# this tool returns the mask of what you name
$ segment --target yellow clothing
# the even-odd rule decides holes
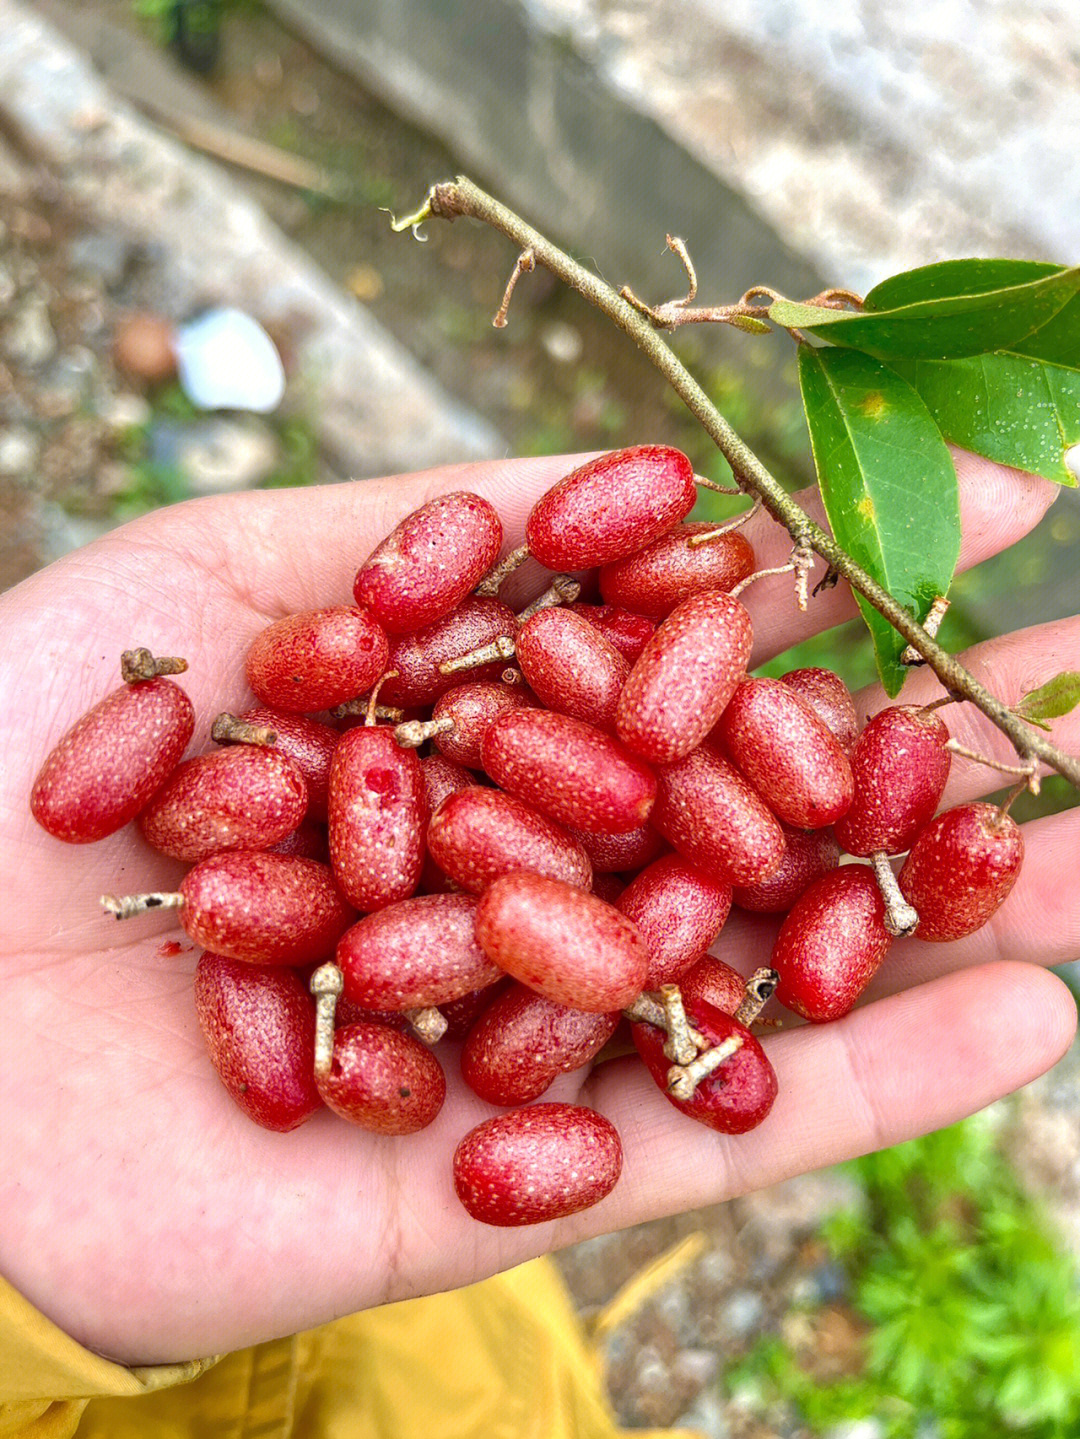
[[[80,1347],[0,1279],[0,1439],[140,1439],[614,1439],[621,1434],[604,1393],[599,1370],[555,1265],[540,1259],[466,1289],[367,1311],[315,1330],[220,1358],[129,1371]],[[650,1431],[653,1439],[695,1439],[688,1431]],[[649,1439],[646,1431],[634,1430],[634,1439]]]

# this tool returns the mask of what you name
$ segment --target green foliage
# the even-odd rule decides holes
[[[1025,694],[1015,706],[1015,711],[1028,721],[1048,730],[1052,727],[1046,721],[1069,714],[1080,702],[1080,672],[1068,671],[1057,674],[1036,689]]]
[[[871,1325],[861,1371],[833,1383],[816,1383],[779,1339],[768,1339],[725,1376],[732,1388],[754,1377],[769,1397],[793,1401],[812,1427],[873,1416],[882,1422],[888,1439],[916,1439],[921,1424],[933,1420],[944,1439],[984,1439],[1018,1433],[1030,1439],[1071,1439],[1080,1429],[1080,1292],[1079,1281],[997,1147],[994,1131],[979,1117],[955,1127],[857,1161],[849,1167],[862,1183],[866,1206],[834,1215],[825,1226],[826,1243],[851,1276],[853,1308]]]
[[[190,498],[191,492],[187,477],[178,467],[141,458],[131,464],[127,484],[112,496],[113,514],[118,521],[127,521],[155,509]]]
[[[908,610],[923,621],[937,596],[948,592],[959,551],[960,527],[957,481],[952,459],[929,411],[909,384],[870,355],[836,348],[812,349],[805,345],[800,352],[800,377],[824,504],[836,540]],[[874,641],[879,673],[890,698],[898,693],[907,674],[899,659],[906,641],[862,596],[857,597]]]
[[[907,610],[922,620],[935,594],[948,594],[960,540],[955,479],[945,441],[1067,486],[1078,483],[1064,456],[1080,439],[1080,270],[1026,261],[973,259],[944,262],[891,277],[871,291],[860,311],[778,300],[768,308],[771,320],[828,342],[823,347],[800,341],[800,382],[819,480],[830,525],[839,543]],[[867,603],[859,603],[874,640],[879,675],[890,697],[899,693],[906,673],[897,662],[904,643]]]

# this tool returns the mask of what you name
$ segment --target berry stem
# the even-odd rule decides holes
[[[497,596],[502,583],[511,574],[529,557],[528,545],[522,545],[512,551],[494,566],[480,582],[475,591],[476,596],[490,598]]]
[[[442,1038],[448,1027],[448,1022],[438,1007],[423,1007],[405,1011],[405,1015],[417,1036],[425,1044],[433,1046]]]
[[[121,677],[123,682],[129,684],[157,677],[185,673],[188,668],[187,660],[179,657],[155,657],[148,648],[137,648],[121,653]]]
[[[398,724],[394,731],[394,740],[400,747],[412,749],[418,748],[427,740],[439,734],[450,732],[456,728],[454,719],[450,716],[444,716],[436,720],[422,721],[414,720]]]
[[[727,459],[743,490],[760,498],[771,516],[787,528],[797,546],[807,544],[840,576],[869,601],[925,660],[947,689],[974,703],[1013,743],[1021,755],[1033,754],[1080,789],[1080,756],[1066,754],[1010,710],[928,634],[911,613],[902,606],[787,494],[780,483],[725,419],[647,317],[601,279],[464,176],[432,186],[417,214],[396,223],[396,228],[408,228],[425,219],[471,217],[498,229],[522,250],[531,249],[535,260],[609,317],[627,335],[670,384]],[[747,306],[756,298],[778,299],[774,293],[760,286],[747,292],[739,304]],[[493,590],[481,587],[479,594],[497,593],[498,579]],[[486,586],[496,571],[481,583]]]
[[[309,984],[310,991],[316,998],[316,1027],[314,1068],[317,1075],[329,1074],[333,1056],[335,1019],[337,1000],[343,989],[343,972],[332,960],[320,966],[312,975]]]
[[[329,712],[332,718],[342,718],[359,714],[366,715],[370,708],[370,696],[362,696],[343,703],[332,708]],[[404,713],[403,709],[393,706],[375,704],[375,718],[399,724],[403,719]]]
[[[218,744],[243,743],[259,746],[274,746],[277,742],[277,732],[270,726],[258,725],[242,720],[227,712],[222,712],[214,719],[211,731],[211,739]]]
[[[692,1062],[685,1066],[673,1065],[668,1074],[668,1091],[673,1097],[683,1101],[691,1100],[699,1083],[710,1075],[743,1046],[744,1040],[741,1035],[732,1035],[720,1044],[695,1057]]]
[[[749,509],[725,523],[712,530],[691,536],[688,542],[689,548],[695,548],[714,541],[724,535],[741,527],[754,517],[762,508],[763,501],[758,496]]]
[[[388,670],[381,675],[374,686],[369,697],[364,722],[364,727],[374,727],[378,716],[379,707],[377,702],[379,692],[385,682],[393,678],[397,678],[399,673],[395,670]]]
[[[951,753],[956,754],[1006,774],[1024,776],[1024,788],[1029,789],[1032,794],[1038,795],[1040,791],[1040,783],[1035,762],[1030,762],[1024,766],[1011,765],[980,754],[963,746],[953,739],[949,739],[943,747]]]
[[[524,249],[518,257],[508,282],[499,308],[492,320],[493,328],[504,328],[507,323],[507,317],[512,296],[517,283],[521,275],[533,271],[535,267],[535,258],[531,249]]]
[[[886,854],[880,850],[870,856],[876,880],[886,908],[884,923],[888,933],[895,937],[910,937],[916,930],[919,920],[918,914],[905,900]]]
[[[547,590],[522,610],[517,616],[518,624],[523,624],[535,614],[544,609],[572,603],[578,598],[582,586],[571,575],[555,575]]]
[[[735,1020],[747,1028],[757,1020],[760,1013],[779,985],[780,976],[774,969],[762,968],[754,973],[746,983],[744,997],[734,1015]]]
[[[466,654],[441,663],[438,667],[440,674],[447,675],[479,667],[502,659],[507,660],[513,658],[516,652],[513,640],[506,636],[500,636],[493,641]]]
[[[632,1005],[623,1010],[624,1017],[631,1022],[642,1022],[650,1024],[666,1033],[670,1031],[668,1016],[662,1004],[650,994],[644,993],[636,998]],[[708,1049],[708,1042],[700,1032],[688,1025],[687,1031],[697,1051]]]
[[[686,1066],[693,1062],[698,1052],[685,1011],[680,990],[676,984],[665,984],[658,991],[661,1005],[666,1015],[668,1039],[664,1046],[664,1054],[677,1065]]]
[[[176,892],[151,892],[142,894],[119,897],[111,895],[102,895],[100,901],[102,907],[119,921],[151,910],[170,908],[181,908],[184,902],[182,894]]]

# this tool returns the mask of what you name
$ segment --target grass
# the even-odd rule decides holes
[[[1037,1439],[1073,1439],[1080,1430],[1080,1288],[1076,1274],[1034,1203],[1023,1193],[986,1118],[977,1117],[952,1128],[857,1161],[849,1166],[861,1183],[866,1203],[856,1211],[836,1213],[826,1224],[824,1237],[834,1259],[846,1267],[851,1283],[851,1308],[869,1326],[856,1371],[822,1384],[779,1338],[767,1338],[724,1376],[729,1391],[757,1392],[766,1403],[792,1403],[814,1433],[844,1421],[875,1418],[887,1439],[918,1439],[931,1432],[943,1439],[989,1439],[1006,1435]]]

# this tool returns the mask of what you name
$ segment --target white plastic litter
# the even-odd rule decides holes
[[[204,313],[197,319],[177,328],[175,344],[180,385],[193,404],[204,410],[232,409],[264,413],[273,411],[281,402],[285,389],[285,374],[280,356],[269,335],[250,315],[233,308],[217,308]]]

